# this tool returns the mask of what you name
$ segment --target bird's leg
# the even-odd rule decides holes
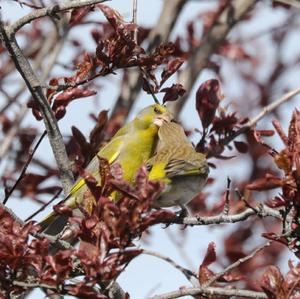
[[[182,204],[179,204],[179,205],[181,209],[182,210],[177,211],[176,213],[178,216],[178,220],[182,220],[186,217],[190,215],[190,214],[186,206]]]

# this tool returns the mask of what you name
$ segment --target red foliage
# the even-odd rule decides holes
[[[79,212],[60,204],[53,207],[55,211],[66,216],[73,227],[62,234],[61,238],[78,237],[79,247],[62,250],[51,240],[37,234],[39,227],[31,222],[25,224],[13,217],[11,211],[0,208],[0,297],[14,297],[36,287],[41,287],[54,294],[71,295],[80,298],[109,298],[110,286],[134,258],[142,253],[139,240],[155,224],[185,223],[188,219],[200,226],[211,222],[224,233],[217,253],[213,241],[209,244],[197,274],[181,271],[196,277],[202,286],[219,273],[212,266],[222,268],[237,262],[231,271],[219,276],[211,285],[225,290],[246,288],[264,293],[269,298],[298,298],[300,266],[289,263],[289,272],[284,276],[277,266],[285,249],[300,257],[300,111],[294,110],[287,134],[284,129],[285,124],[277,111],[272,111],[278,119],[272,121],[274,130],[269,129],[267,122],[261,122],[258,129],[253,126],[249,127],[248,118],[257,116],[259,112],[270,113],[264,107],[271,103],[274,90],[284,91],[287,87],[283,76],[299,64],[300,58],[296,52],[287,59],[286,42],[298,27],[297,13],[292,9],[292,5],[279,3],[260,3],[263,8],[286,15],[286,22],[265,32],[255,32],[250,36],[241,28],[235,29],[235,23],[244,20],[245,26],[256,17],[258,9],[250,10],[239,19],[233,1],[225,0],[213,4],[207,11],[201,10],[188,20],[182,34],[160,31],[159,23],[154,30],[124,20],[119,12],[103,4],[89,5],[71,10],[67,19],[55,4],[48,17],[35,20],[18,30],[17,37],[25,56],[41,79],[41,88],[57,120],[65,116],[70,103],[75,100],[85,101],[104,89],[105,77],[121,74],[121,83],[113,85],[121,91],[112,111],[94,112],[90,117],[96,122],[88,138],[75,126],[66,146],[75,174],[83,178],[88,188],[84,194],[84,205],[78,205]],[[196,142],[196,150],[205,154],[213,171],[207,183],[208,187],[188,205],[197,217],[178,218],[174,212],[168,209],[152,210],[153,203],[164,189],[163,183],[149,180],[145,168],[140,169],[133,184],[122,180],[122,170],[118,164],[110,165],[99,156],[99,176],[88,172],[85,167],[124,122],[141,88],[150,94],[162,93],[163,103],[174,101],[169,106],[183,107],[185,99],[195,84],[181,74],[203,74],[204,67],[212,77],[198,87],[195,97],[195,105],[201,124],[201,137]],[[26,102],[36,120],[43,120],[42,108],[27,94],[5,47],[0,44],[0,93],[4,101],[0,108],[0,154],[2,186],[6,195],[11,193],[25,204],[24,200],[32,199],[41,204],[43,196],[57,192],[58,171],[51,158],[45,161],[30,155],[35,140],[39,133],[39,129],[21,123],[24,116],[21,108]],[[69,31],[83,28],[82,24],[89,28],[94,47],[88,50],[85,41],[75,34],[71,38],[67,36]],[[258,244],[258,235],[271,241],[270,245],[246,261],[239,260],[247,257],[251,244]],[[227,175],[238,179],[227,191],[219,188],[219,182]],[[276,131],[284,146],[278,150],[267,144],[267,138],[272,137]],[[55,52],[63,42],[70,55],[55,57]],[[223,171],[222,160],[238,169],[238,174]],[[237,157],[246,157],[247,171],[236,167]],[[29,9],[40,9],[33,0],[17,1]],[[18,177],[26,162],[30,162],[30,168],[23,177]],[[178,75],[179,80],[167,86],[167,80]],[[233,223],[230,229],[225,229],[223,223]],[[175,236],[184,238],[188,229]],[[172,28],[180,15],[172,23],[163,25]],[[56,72],[47,73],[54,63]],[[179,242],[174,244],[183,248],[186,242]],[[179,13],[187,1],[182,1],[182,7],[177,7]],[[227,94],[225,102],[222,90],[223,86]],[[99,21],[99,14],[104,15],[105,21]],[[137,71],[136,81],[132,80],[132,74]],[[268,43],[260,45],[260,38]],[[228,39],[229,30],[235,31]],[[235,194],[232,189],[242,190]],[[270,46],[273,51],[264,51]],[[212,295],[223,299],[223,295]],[[73,277],[81,280],[75,283]]]

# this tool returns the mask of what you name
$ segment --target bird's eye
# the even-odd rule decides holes
[[[156,107],[154,107],[154,112],[157,114],[162,114],[162,112]]]

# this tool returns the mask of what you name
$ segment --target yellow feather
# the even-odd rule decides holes
[[[170,112],[164,106],[157,104],[144,108],[135,119],[127,124],[118,131],[108,144],[99,150],[98,155],[108,160],[110,164],[116,162],[120,163],[123,170],[123,175],[124,179],[130,182],[134,180],[136,172],[152,155],[158,138],[158,127],[165,121],[171,120],[172,116]],[[84,195],[88,190],[88,188],[85,183],[84,179],[80,178],[74,185],[69,194],[63,202],[68,206],[72,208],[76,208],[78,204],[83,204],[82,202]],[[51,223],[51,225],[47,231],[50,234],[57,234],[56,224],[58,224],[58,220],[67,217],[60,217],[53,212],[45,218],[40,224],[43,228],[47,228]],[[94,157],[85,170],[100,180],[99,169],[99,162],[97,157]],[[118,198],[114,192],[111,197]]]

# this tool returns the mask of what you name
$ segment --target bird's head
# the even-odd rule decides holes
[[[149,125],[154,124],[158,127],[162,126],[162,124],[166,122],[170,122],[173,118],[173,116],[171,112],[167,110],[168,109],[164,106],[159,104],[154,104],[145,108],[138,114],[137,118],[143,125],[148,127]]]

